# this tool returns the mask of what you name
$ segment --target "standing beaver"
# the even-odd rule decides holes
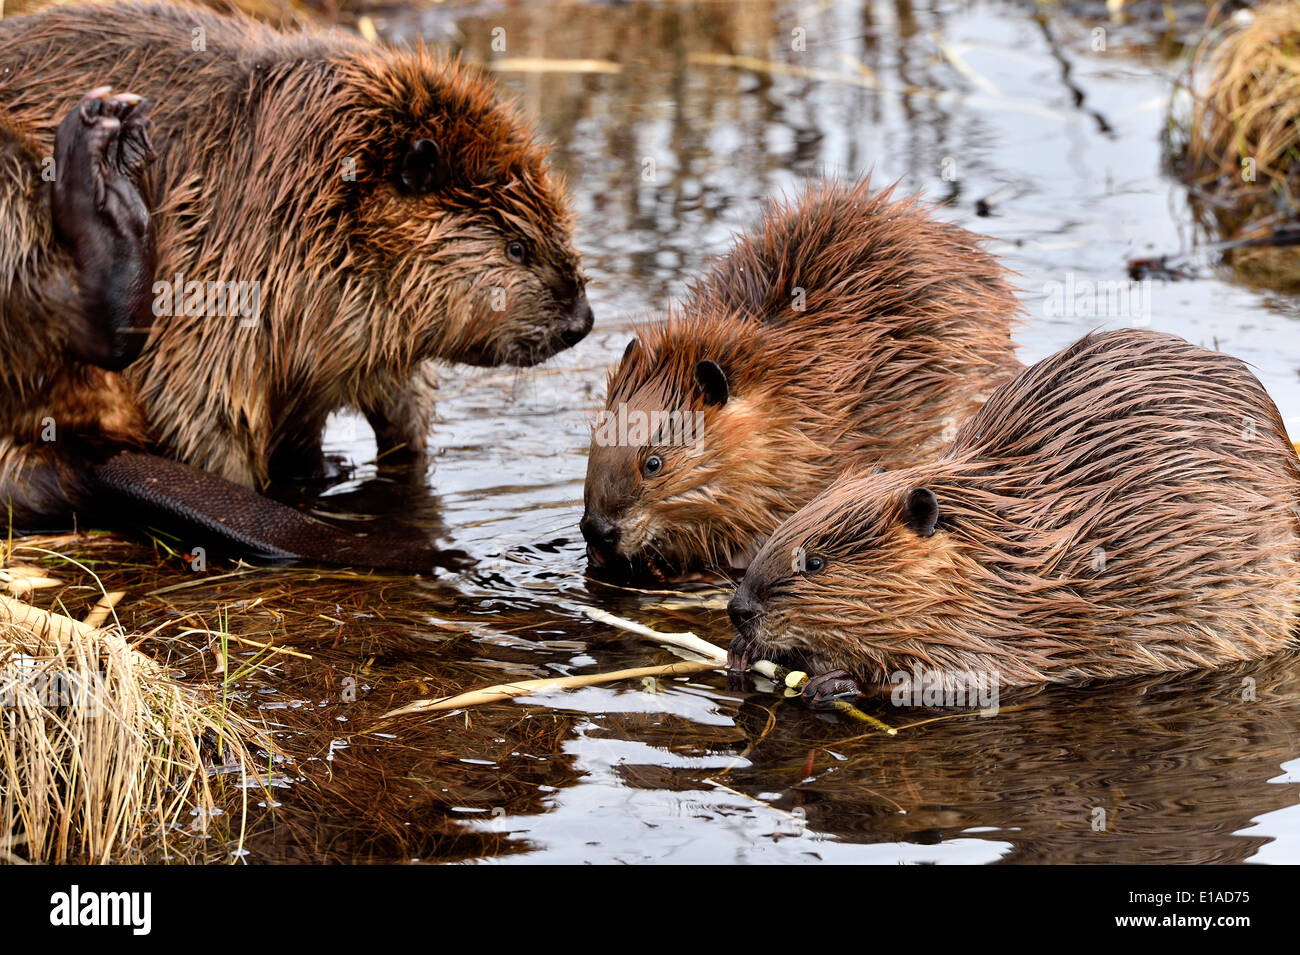
[[[566,200],[530,130],[478,74],[458,64],[367,44],[339,33],[280,33],[248,20],[170,4],[66,6],[0,21],[0,114],[38,157],[52,154],[54,126],[86,90],[111,83],[151,98],[157,160],[148,173],[157,237],[153,328],[148,347],[126,373],[159,451],[247,486],[321,471],[320,436],[327,414],[344,406],[362,409],[376,430],[380,451],[422,451],[432,409],[420,384],[422,364],[431,358],[482,365],[535,363],[579,341],[592,326]],[[55,256],[51,229],[30,212],[43,198],[39,167],[0,180],[0,318],[5,326],[41,327],[34,271]]]
[[[1127,330],[1089,336],[1034,366],[997,390],[937,461],[896,471],[843,478],[776,530],[759,553],[728,608],[740,635],[732,640],[729,666],[738,671],[759,657],[778,659],[817,675],[805,692],[813,701],[857,691],[854,681],[879,685],[899,670],[994,675],[1005,685],[1076,681],[1190,669],[1261,657],[1288,645],[1300,614],[1300,467],[1274,403],[1243,362],[1164,334]]]
[[[1019,309],[1005,271],[969,231],[931,219],[914,198],[897,201],[863,181],[850,187],[824,183],[769,211],[755,234],[741,236],[730,253],[689,290],[685,303],[663,323],[640,328],[608,382],[607,403],[590,448],[582,528],[592,565],[618,577],[650,570],[664,576],[710,565],[743,569],[771,530],[856,461],[895,467],[932,456],[995,387],[1018,370],[1009,331]]]
[[[149,427],[132,391],[116,373],[138,355],[152,321],[151,281],[155,264],[154,232],[144,189],[144,171],[154,157],[142,98],[103,87],[90,91],[56,127],[53,161],[56,172],[47,190],[37,186],[34,171],[41,161],[29,139],[0,118],[0,196],[19,196],[9,215],[26,219],[28,229],[50,233],[32,262],[3,262],[8,291],[29,303],[27,311],[2,313],[0,412],[11,430],[0,443],[0,479],[9,518],[20,527],[82,515],[122,525],[136,518],[200,534],[204,543],[264,558],[304,557],[320,561],[385,566],[427,572],[435,566],[460,566],[463,554],[436,550],[429,542],[397,536],[347,533],[196,468],[145,453]]]

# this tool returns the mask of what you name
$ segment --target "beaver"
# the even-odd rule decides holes
[[[122,374],[149,426],[148,439],[158,452],[249,487],[322,473],[321,434],[327,415],[343,407],[359,408],[373,425],[381,453],[422,454],[432,412],[425,382],[427,361],[528,366],[582,340],[592,324],[567,198],[529,124],[477,72],[455,61],[373,45],[339,32],[280,32],[247,19],[170,3],[112,3],[57,7],[0,21],[0,114],[37,157],[52,154],[55,123],[87,89],[110,84],[151,98],[156,160],[146,173],[157,237],[152,327],[147,348]],[[33,167],[0,181],[0,237],[6,274],[0,300],[5,326],[39,324],[35,269],[54,254],[52,231],[29,212],[42,181]]]
[[[1018,372],[1010,332],[1020,310],[1007,271],[963,228],[935,220],[915,196],[895,201],[892,188],[875,192],[866,178],[848,186],[825,180],[770,208],[755,231],[739,237],[728,254],[690,287],[684,301],[662,322],[641,327],[608,380],[606,407],[592,433],[581,524],[591,566],[606,577],[671,576],[705,568],[743,569],[768,533],[856,461],[892,467],[920,461],[935,453],[996,386]]]
[[[1130,329],[1090,335],[1029,368],[996,391],[935,461],[882,473],[846,475],[776,529],[760,551],[728,606],[738,634],[731,643],[728,668],[741,672],[752,658],[774,658],[815,675],[804,694],[816,703],[879,685],[901,671],[994,675],[1007,687],[1077,682],[1192,669],[1260,658],[1290,643],[1300,610],[1300,466],[1274,403],[1245,363],[1166,334]]]
[[[138,356],[152,321],[151,283],[155,261],[154,233],[143,173],[154,157],[145,106],[140,96],[103,87],[90,91],[56,127],[52,177],[47,191],[36,186],[33,174],[39,158],[22,132],[0,117],[0,195],[21,196],[9,218],[26,217],[29,229],[48,229],[51,239],[27,270],[8,260],[15,248],[0,248],[0,271],[9,287],[27,281],[20,293],[34,308],[23,313],[0,312],[0,416],[12,429],[0,443],[0,478],[11,522],[21,526],[91,514],[115,525],[130,525],[132,517],[193,534],[216,549],[269,560],[299,558],[428,572],[434,567],[461,568],[468,562],[462,551],[441,551],[429,542],[388,533],[352,533],[324,523],[207,472],[147,453],[148,423],[134,393],[116,373]]]

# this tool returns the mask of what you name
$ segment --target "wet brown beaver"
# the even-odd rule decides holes
[[[664,322],[641,327],[608,381],[606,408],[595,425],[589,458],[582,525],[591,564],[609,576],[631,576],[650,569],[662,577],[706,566],[743,569],[768,533],[854,462],[894,466],[921,461],[934,454],[995,387],[1018,370],[1009,332],[1019,310],[1007,273],[968,230],[934,220],[913,198],[897,201],[863,181],[849,187],[825,182],[768,211],[757,230],[741,237]]]
[[[0,340],[0,414],[11,430],[8,444],[0,458],[0,480],[10,521],[20,527],[72,516],[118,527],[161,526],[184,534],[198,547],[265,559],[297,558],[430,572],[435,566],[460,567],[466,555],[441,550],[419,535],[344,531],[197,468],[146,453],[149,427],[130,387],[115,373],[138,355],[152,320],[151,283],[155,261],[153,230],[142,179],[153,156],[145,107],[137,95],[104,87],[92,91],[57,125],[48,211],[29,207],[32,228],[49,230],[52,240],[33,266],[38,277],[31,301],[44,311],[4,315]],[[37,162],[30,142],[10,125],[0,121],[0,179],[20,184]]]
[[[429,359],[484,365],[535,363],[580,340],[592,325],[566,198],[529,126],[476,71],[417,52],[399,52],[333,32],[280,33],[249,20],[171,4],[105,4],[53,9],[0,21],[0,114],[10,135],[25,141],[23,162],[10,155],[0,195],[0,324],[38,330],[50,310],[43,296],[51,282],[72,283],[44,215],[50,200],[39,160],[53,154],[54,127],[88,89],[110,84],[150,98],[157,158],[147,176],[158,243],[149,345],[124,374],[160,452],[248,486],[321,471],[320,435],[328,413],[343,407],[361,408],[375,428],[380,451],[422,452],[432,413],[422,370]]]
[[[995,392],[936,461],[904,469],[843,478],[779,527],[762,548],[728,607],[739,633],[729,651],[733,671],[758,658],[774,658],[818,676],[806,693],[815,700],[883,683],[902,670],[995,675],[1004,686],[1076,681],[1191,669],[1263,657],[1292,641],[1300,604],[1300,467],[1274,403],[1244,363],[1161,333],[1127,330],[1089,336],[1032,367]]]

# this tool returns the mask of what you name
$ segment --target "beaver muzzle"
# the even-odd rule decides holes
[[[560,338],[566,348],[571,347],[583,340],[593,327],[594,315],[584,292],[579,292],[571,308],[569,316],[560,333]]]
[[[619,509],[608,509],[589,504],[585,510],[579,526],[587,545],[588,574],[598,579],[617,584],[662,583],[674,580],[684,569],[651,547],[629,554],[623,552],[626,544],[623,525],[605,516],[609,513],[619,514],[621,518],[626,518]]]
[[[746,588],[742,585],[733,596],[728,604],[728,614],[737,631],[743,635],[752,635],[756,629],[762,612],[761,604],[752,597]]]
[[[762,606],[751,594],[748,588],[742,584],[728,603],[728,614],[738,634],[730,643],[728,649],[728,670],[738,673],[743,673],[759,651],[757,635],[762,615]]]
[[[621,534],[618,525],[598,514],[585,512],[580,522],[580,530],[587,543],[587,554],[589,562],[596,567],[602,567],[614,561],[617,556],[617,547]]]

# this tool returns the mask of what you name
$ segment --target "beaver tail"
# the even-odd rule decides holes
[[[438,549],[431,544],[390,534],[352,533],[312,517],[247,488],[188,465],[159,456],[132,451],[120,451],[90,466],[86,475],[87,490],[98,514],[121,528],[126,522],[160,527],[213,540],[215,548],[260,561],[299,560],[430,573],[433,568],[462,569],[470,562],[465,552]]]

